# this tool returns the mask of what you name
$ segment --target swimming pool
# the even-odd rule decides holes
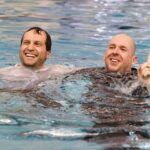
[[[116,97],[112,98],[112,93],[103,94],[103,90],[95,95],[101,99],[85,99],[80,95],[86,91],[84,87],[85,82],[79,81],[74,85],[71,83],[66,83],[69,89],[64,89],[70,91],[68,96],[66,94],[63,87],[57,88],[55,81],[49,81],[36,93],[15,93],[0,91],[0,140],[1,148],[6,150],[27,149],[34,149],[73,150],[79,149],[96,150],[113,147],[124,148],[132,148],[150,149],[149,127],[149,117],[150,111],[149,104],[149,99],[134,99],[126,97],[122,97],[113,92]],[[48,30],[52,37],[52,56],[46,63],[61,64],[86,67],[103,66],[103,53],[109,39],[114,34],[124,32],[129,34],[135,39],[137,46],[137,55],[139,64],[145,61],[150,48],[149,37],[150,32],[149,25],[149,14],[150,2],[147,0],[140,1],[140,0],[79,0],[37,0],[35,1],[25,0],[20,1],[0,0],[0,22],[1,26],[0,57],[0,66],[3,67],[14,65],[19,62],[18,55],[18,51],[22,34],[28,28],[34,26],[39,26]],[[48,108],[44,105],[49,99],[51,103]],[[46,100],[41,95],[43,92],[47,95]],[[80,91],[74,87],[80,85]],[[43,101],[39,103],[39,98]]]

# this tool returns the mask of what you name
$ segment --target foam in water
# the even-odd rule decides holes
[[[97,133],[88,133],[81,131],[80,132],[77,130],[66,128],[68,129],[62,128],[56,128],[58,129],[44,130],[37,130],[29,132],[23,133],[24,136],[31,136],[36,135],[34,136],[38,135],[45,136],[56,137],[60,137],[58,138],[63,137],[65,137],[70,138],[68,137],[77,138],[82,138],[86,136],[95,136],[99,134]]]

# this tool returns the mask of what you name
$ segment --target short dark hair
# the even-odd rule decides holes
[[[29,29],[25,31],[21,39],[21,45],[24,37],[24,35],[25,33],[32,30],[35,30],[37,34],[41,34],[41,31],[45,33],[46,35],[46,43],[45,41],[46,46],[46,50],[51,52],[51,48],[52,44],[51,37],[47,31],[39,27],[31,27],[33,28],[29,28]]]

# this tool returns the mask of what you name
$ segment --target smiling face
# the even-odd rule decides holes
[[[25,66],[29,67],[33,69],[39,69],[43,67],[44,65],[45,60],[49,57],[50,53],[50,51],[47,51],[46,48],[46,35],[44,31],[40,31],[40,33],[38,33],[34,30],[31,30],[27,32],[26,31],[23,37],[20,49],[20,59],[23,66]]]
[[[128,36],[124,34],[121,34],[114,36],[109,43],[108,47],[105,54],[104,58],[107,70],[113,72],[119,72],[123,73],[126,72],[130,72],[132,67],[132,65],[136,63],[135,48],[134,42],[131,37]]]

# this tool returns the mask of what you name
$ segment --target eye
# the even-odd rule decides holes
[[[113,44],[109,45],[109,49],[114,49],[115,47],[115,45],[111,45]]]
[[[23,41],[22,43],[23,45],[27,45],[31,43],[28,41]]]
[[[34,43],[34,44],[39,47],[40,46],[42,45],[41,42],[37,41]]]
[[[127,48],[123,46],[120,47],[121,51],[122,51],[126,52],[127,50]]]

